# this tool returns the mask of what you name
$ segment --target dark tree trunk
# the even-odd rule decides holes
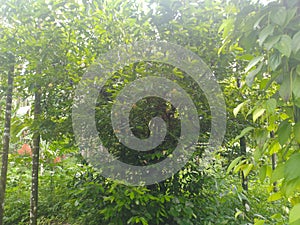
[[[39,166],[39,162],[40,140],[40,133],[38,127],[39,119],[41,112],[41,92],[40,88],[38,88],[35,93],[34,110],[34,120],[35,128],[33,138],[33,144],[32,165],[32,184],[31,188],[30,209],[30,225],[37,225],[38,211],[38,184]]]
[[[276,168],[277,164],[277,154],[275,153],[273,153],[271,157],[272,167],[273,172]],[[274,192],[277,192],[278,191],[277,187],[277,183],[276,180],[273,184],[273,188]],[[275,137],[274,132],[275,131],[271,131],[270,134],[270,138],[274,139],[273,138]]]
[[[240,148],[241,154],[242,156],[246,156],[246,141],[245,137],[241,137],[243,138],[240,138]],[[246,176],[245,176],[243,171],[241,171],[242,179],[242,186],[245,191],[248,191],[248,180]]]
[[[8,83],[7,92],[6,103],[5,120],[5,124],[3,138],[3,142],[2,163],[1,172],[0,193],[0,225],[4,224],[3,223],[4,211],[4,205],[6,186],[7,177],[8,161],[8,157],[10,141],[11,116],[12,104],[13,87],[14,75],[14,66],[12,66],[8,72],[8,78],[7,85]]]

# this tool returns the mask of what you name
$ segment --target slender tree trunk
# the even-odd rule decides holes
[[[31,188],[30,209],[30,225],[37,225],[38,211],[38,184],[39,166],[39,162],[40,140],[40,133],[38,127],[39,119],[41,112],[41,91],[39,87],[35,93],[34,110],[34,119],[35,129],[33,137],[33,144],[32,165],[32,184]]]
[[[5,122],[4,133],[3,138],[3,142],[2,163],[1,172],[0,193],[0,225],[4,224],[3,223],[4,211],[4,205],[6,186],[7,177],[8,161],[8,157],[10,141],[11,116],[12,104],[13,87],[14,75],[14,66],[11,66],[11,67],[8,73],[8,79],[7,84],[8,84],[6,101]]]
[[[240,138],[240,147],[241,155],[247,156],[246,155],[246,141],[245,137],[241,137],[243,138]],[[242,186],[245,191],[248,191],[248,181],[247,176],[244,175],[243,171],[241,172],[242,176]]]
[[[273,153],[271,157],[272,167],[273,172],[276,168],[277,164],[277,154],[275,153]],[[277,183],[276,180],[273,184],[273,188],[274,192],[277,192],[278,191],[277,187]],[[275,137],[274,132],[275,131],[271,131],[270,134],[270,138],[274,138]]]

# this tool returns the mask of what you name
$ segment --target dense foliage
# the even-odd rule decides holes
[[[299,151],[300,135],[300,31],[300,6],[298,0],[272,2],[266,5],[245,0],[187,1],[168,0],[164,1],[113,1],[109,0],[89,1],[32,0],[28,1],[8,0],[0,5],[0,59],[0,125],[4,128],[7,85],[7,78],[13,65],[14,87],[10,145],[5,204],[4,224],[28,224],[30,211],[30,192],[33,140],[36,130],[41,135],[40,154],[38,224],[98,224],[108,225],[137,224],[148,225],[163,224],[167,225],[212,224],[300,224],[300,176],[298,166],[300,159]],[[162,145],[148,152],[136,152],[120,144],[111,125],[110,112],[116,97],[125,85],[139,78],[149,76],[163,76],[179,84],[189,95],[195,104],[200,118],[201,131],[194,155],[180,171],[165,181],[147,186],[127,186],[120,182],[103,177],[100,172],[86,161],[78,148],[72,128],[72,107],[75,90],[82,76],[96,59],[121,44],[128,44],[145,40],[160,40],[178,44],[200,56],[216,76],[224,94],[227,110],[227,130],[222,146],[214,151],[213,160],[208,166],[201,158],[210,135],[211,112],[206,96],[194,80],[178,68],[156,62],[140,62],[131,64],[115,72],[113,77],[107,81],[97,100],[95,117],[99,134],[104,145],[115,156],[124,162],[134,165],[152,164],[165,158],[175,149],[180,132],[180,124],[176,110],[171,104],[156,97],[145,98],[136,103],[130,114],[132,132],[140,139],[149,137],[148,122],[155,116],[161,116],[167,124],[168,133]],[[34,101],[37,92],[41,97],[41,113],[38,118],[34,118]],[[4,136],[4,130],[0,129],[0,134]]]

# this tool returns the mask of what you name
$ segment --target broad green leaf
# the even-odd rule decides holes
[[[299,98],[300,96],[300,76],[296,76],[294,80],[293,81],[293,88],[292,92],[293,92],[295,98]]]
[[[265,224],[265,220],[261,220],[255,219],[254,225],[264,225]]]
[[[299,75],[300,77],[300,64],[296,67],[296,71],[297,75]]]
[[[273,72],[274,71],[275,71],[281,63],[282,62],[281,55],[277,52],[275,52],[275,53],[271,55],[269,61],[269,65]]]
[[[257,147],[254,152],[253,155],[253,157],[256,162],[259,161],[263,154],[263,153],[262,149]]]
[[[262,45],[267,38],[271,35],[273,34],[275,26],[272,24],[270,24],[262,30],[259,34],[259,39],[258,41],[260,46],[262,46]]]
[[[268,51],[271,50],[272,47],[279,41],[281,37],[280,35],[276,35],[276,36],[269,37],[265,42],[264,45],[265,47]]]
[[[267,167],[268,166],[264,165],[260,167],[259,170],[259,178],[262,183],[264,180],[265,180],[267,172]]]
[[[244,105],[249,101],[247,99],[247,101],[240,103],[235,109],[234,107],[233,113],[235,117],[236,117],[239,112]]]
[[[294,35],[292,42],[292,48],[294,53],[296,54],[300,49],[300,31]]]
[[[289,158],[285,165],[285,171],[284,169],[285,179],[286,181],[290,181],[296,179],[300,179],[300,171],[299,167],[300,163],[300,153],[295,153]]]
[[[279,180],[284,178],[284,174],[285,166],[284,164],[279,164],[276,168],[272,173],[271,180],[270,178],[271,183],[272,183]]]
[[[292,224],[299,225],[300,223],[300,204],[298,204],[294,206],[293,207],[290,212],[289,217],[289,223]]]
[[[282,187],[282,191],[284,192],[286,196],[291,196],[297,191],[300,189],[300,178],[298,177],[296,178],[288,181],[286,180],[285,179]]]
[[[269,153],[272,154],[277,153],[281,148],[279,142],[275,141],[271,144]]]
[[[228,167],[227,172],[228,175],[236,165],[241,161],[242,157],[241,155],[240,157],[238,157],[232,161]]]
[[[271,166],[267,166],[266,176],[270,178],[271,178],[272,174],[273,171]]]
[[[280,87],[279,94],[285,102],[289,101],[290,100],[292,91],[290,79],[286,77],[283,81],[283,82]]]
[[[272,98],[271,98],[267,100],[266,103],[266,110],[268,114],[272,114],[275,113],[276,107],[277,107],[277,103],[276,99]]]
[[[291,134],[291,124],[287,121],[289,120],[284,120],[286,121],[282,121],[279,126],[277,132],[279,142],[282,147],[288,140]]]
[[[253,113],[253,122],[255,122],[258,118],[264,114],[265,110],[266,109],[260,108],[256,109]]]
[[[237,173],[245,168],[246,165],[245,165],[247,162],[245,158],[244,160],[240,161],[236,167],[234,168],[233,172],[236,173]]]
[[[251,87],[253,83],[254,79],[259,72],[261,71],[263,64],[262,62],[257,68],[251,71],[250,72],[247,76],[246,78],[246,82],[247,86]]]
[[[292,40],[289,36],[285,34],[286,35],[282,35],[280,40],[274,47],[279,50],[282,54],[288,57],[290,57],[292,50]]]
[[[298,107],[300,108],[300,98],[298,98],[294,100],[294,104]]]
[[[253,164],[246,164],[248,165],[244,165],[244,167],[242,169],[244,175],[246,178],[254,166]]]
[[[296,141],[300,144],[300,122],[297,122],[294,126],[294,136]]]
[[[267,78],[262,78],[260,81],[259,87],[262,92],[266,87],[267,83],[268,85],[269,79]]]
[[[255,128],[253,127],[248,127],[244,128],[241,132],[240,135],[237,136],[234,140],[234,141],[238,140],[242,137],[244,136],[249,132]]]
[[[282,198],[282,194],[279,192],[271,194],[268,198],[268,202],[271,202],[276,201]]]
[[[288,24],[295,16],[297,12],[298,8],[296,7],[294,7],[294,8],[286,10],[287,14],[286,15],[285,25],[289,25]]]
[[[285,25],[287,14],[287,10],[283,7],[279,8],[279,9],[277,8],[275,9],[271,12],[270,17],[271,21],[276,24],[282,27]]]
[[[259,25],[262,20],[267,14],[264,14],[254,23],[253,28],[254,30],[259,27]]]
[[[239,56],[239,55],[235,57],[240,60],[245,60],[249,61],[253,59],[254,58],[253,55],[249,54],[244,54],[246,55]]]
[[[245,70],[245,73],[249,72],[250,68],[251,69],[256,65],[262,60],[263,60],[264,57],[263,56],[260,56],[256,57],[250,61],[248,65]]]

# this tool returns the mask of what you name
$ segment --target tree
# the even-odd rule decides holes
[[[13,91],[14,71],[14,62],[15,64],[14,56],[9,55],[8,60],[10,67],[7,74],[7,88],[6,101],[5,118],[5,122],[3,138],[3,146],[2,157],[1,172],[0,193],[0,224],[3,225],[4,207],[5,196],[6,186],[7,175],[8,163],[8,156],[10,144],[10,130],[11,126],[12,106]]]
[[[246,107],[251,111],[246,116],[251,115],[255,126],[248,130],[250,136],[253,141],[252,145],[254,149],[254,166],[258,169],[263,181],[267,175],[270,179],[270,196],[268,200],[271,202],[284,198],[288,199],[294,207],[291,211],[290,218],[290,223],[295,224],[299,223],[300,219],[296,214],[300,216],[299,207],[297,203],[300,177],[295,166],[300,163],[299,156],[299,106],[300,48],[300,13],[300,8],[299,1],[283,1],[272,2],[265,6],[260,5],[249,7],[243,11],[236,17],[235,23],[235,32],[229,34],[226,38],[230,46],[239,45],[243,50],[240,55],[240,58],[248,59],[248,64],[245,68],[244,74],[245,92],[249,91],[256,96],[256,99],[248,100],[244,102],[238,107],[237,112]],[[272,187],[276,182],[280,188],[279,192],[275,192],[279,189]]]

